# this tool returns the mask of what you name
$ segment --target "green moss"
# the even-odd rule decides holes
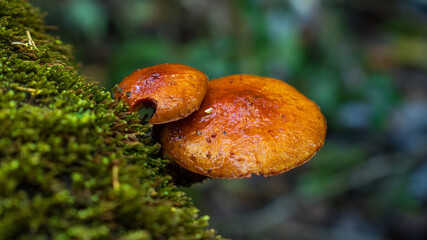
[[[140,125],[136,115],[127,113],[125,106],[112,100],[110,94],[94,84],[88,83],[78,74],[73,65],[69,47],[47,33],[39,11],[23,0],[5,1],[0,0],[0,239],[210,239],[219,238],[213,230],[206,230],[208,217],[197,217],[197,210],[183,192],[178,191],[165,173],[165,161],[154,157],[160,146],[150,141],[148,125]]]

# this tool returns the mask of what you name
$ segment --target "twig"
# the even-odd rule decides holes
[[[32,94],[38,94],[42,91],[38,89],[23,87],[17,86],[14,88],[21,91],[30,92]]]
[[[26,47],[29,47],[31,51],[32,50],[34,49],[37,50],[39,52],[41,52],[37,47],[34,41],[31,36],[30,32],[27,30],[26,29],[27,39],[28,37],[28,42],[24,43],[20,42],[12,42],[12,45],[22,45]]]
[[[114,163],[112,167],[112,177],[113,181],[112,179],[113,189],[115,190],[119,190],[120,186],[119,177],[119,168],[118,164]]]

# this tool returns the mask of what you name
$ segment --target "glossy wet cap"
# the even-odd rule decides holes
[[[207,94],[199,110],[186,118],[166,125],[161,135],[161,141],[164,153],[188,170],[203,175],[216,178],[250,178],[252,174],[268,176],[277,175],[300,165],[311,159],[324,144],[326,132],[326,122],[318,106],[294,88],[284,82],[275,79],[250,75],[233,75],[210,81]]]
[[[199,108],[206,94],[208,82],[208,77],[200,71],[194,68],[180,64],[161,64],[137,70],[122,80],[115,92],[116,99],[123,99],[129,106],[129,111],[137,111],[144,107],[151,106],[155,106],[155,113],[149,121],[152,124],[160,124],[178,120],[187,116]]]

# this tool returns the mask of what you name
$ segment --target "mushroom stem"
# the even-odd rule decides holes
[[[190,186],[197,183],[201,183],[206,180],[210,178],[209,177],[195,173],[184,168],[171,159],[166,167],[166,171],[172,178],[172,182],[177,186],[189,187]],[[164,155],[163,159],[168,159],[168,157]]]

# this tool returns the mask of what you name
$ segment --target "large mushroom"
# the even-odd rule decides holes
[[[161,64],[137,70],[123,79],[116,89],[115,94],[115,99],[121,99],[129,105],[129,111],[137,111],[145,107],[154,109],[154,114],[148,122],[152,124],[161,124],[177,120],[186,117],[199,108],[206,94],[208,83],[208,78],[205,74],[198,70],[188,66],[180,64]]]
[[[188,117],[178,121],[167,124],[161,134],[160,139],[164,153],[184,168],[195,173],[215,178],[247,178],[253,174],[267,176],[277,175],[296,167],[310,160],[324,144],[326,132],[326,122],[318,106],[294,88],[286,83],[276,79],[249,75],[233,75],[210,81],[206,96],[199,110]]]

